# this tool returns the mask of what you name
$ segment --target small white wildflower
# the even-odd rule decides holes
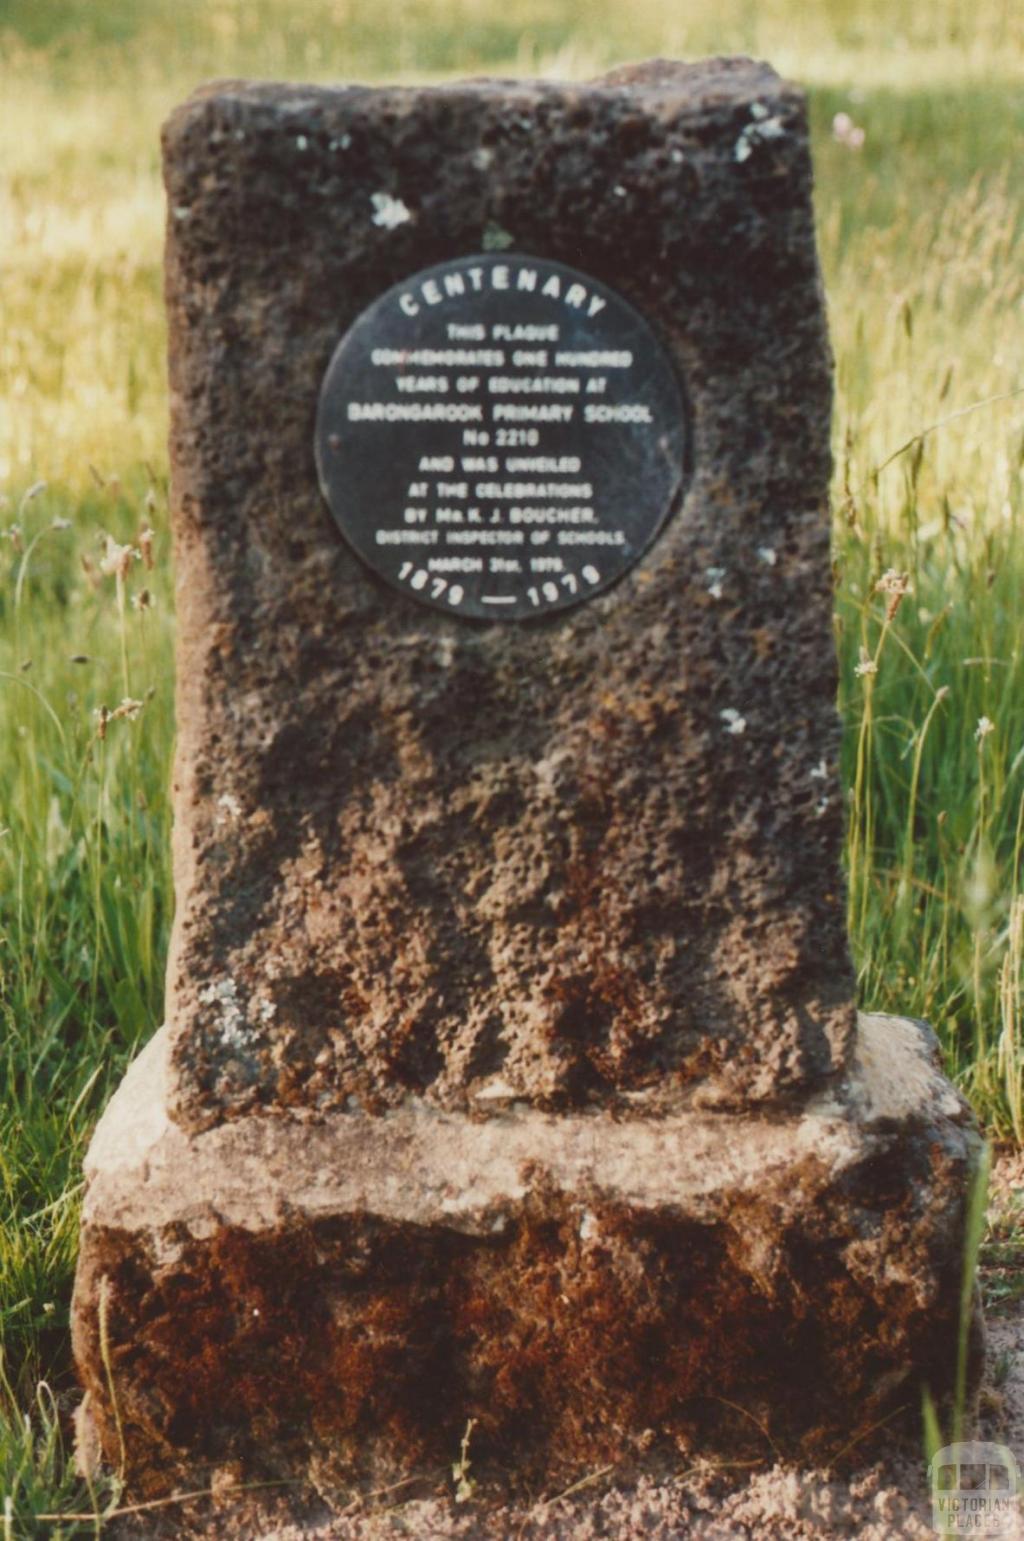
[[[817,816],[820,817],[824,815],[830,805],[830,800],[827,796],[823,796],[817,804],[815,811]]]
[[[705,569],[705,574],[709,582],[707,591],[713,599],[720,600],[723,596],[723,581],[727,574],[727,569],[723,567],[713,566]]]
[[[616,197],[623,198],[627,196],[627,189],[619,183],[613,188],[613,192]]]
[[[376,226],[391,230],[412,219],[412,214],[403,201],[386,192],[377,192],[371,195],[371,200],[374,210],[372,221]]]
[[[750,107],[750,116],[756,120],[765,120],[769,115],[769,109],[761,101],[754,101]]]
[[[726,724],[728,732],[735,735],[743,734],[746,730],[747,724],[746,719],[734,708],[730,707],[722,710],[719,715]]]
[[[862,148],[865,142],[866,134],[864,128],[856,124],[848,113],[842,111],[835,114],[832,121],[832,135],[837,142],[852,150],[858,150]]]
[[[854,670],[856,676],[861,677],[875,675],[878,671],[878,665],[862,644],[859,650],[859,661]]]
[[[986,715],[982,715],[978,720],[975,732],[975,739],[980,743],[991,733],[995,730],[995,723]]]
[[[299,151],[304,151],[308,149],[309,141],[306,135],[302,134],[296,135],[295,142],[296,146]]]
[[[180,222],[188,219],[191,211],[189,207],[184,205],[179,205],[174,207],[174,216],[175,220]]]
[[[810,775],[811,779],[818,780],[826,780],[828,777],[828,769],[826,759],[823,757],[811,770]]]
[[[682,164],[685,158],[683,152],[677,148],[675,148],[670,151],[670,161],[674,164]]]
[[[105,535],[105,553],[99,564],[101,573],[106,576],[116,575],[120,579],[125,579],[133,561],[139,558],[139,554],[132,546],[118,544],[111,536]]]
[[[759,560],[767,566],[774,567],[777,563],[777,553],[774,548],[767,546],[761,546],[757,548],[757,556]]]
[[[736,142],[733,153],[735,161],[739,163],[745,162],[750,156],[752,152],[752,148],[745,129]]]

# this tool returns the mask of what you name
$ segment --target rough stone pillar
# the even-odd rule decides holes
[[[952,1373],[966,1179],[977,1140],[967,1109],[941,1075],[926,1028],[899,1018],[857,1018],[845,933],[828,519],[830,366],[814,240],[803,98],[765,67],[730,59],[692,67],[654,63],[581,86],[479,81],[427,90],[216,85],[187,102],[165,129],[173,467],[180,627],[175,856],[177,899],[167,1025],[133,1068],[93,1140],[74,1310],[76,1351],[94,1433],[141,1493],[225,1464],[261,1472],[398,1472],[451,1459],[471,1417],[475,1451],[543,1477],[662,1441],[731,1449],[767,1428],[774,1445],[824,1457]]]

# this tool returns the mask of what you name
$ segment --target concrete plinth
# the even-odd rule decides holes
[[[821,1459],[880,1437],[866,1432],[903,1406],[916,1415],[922,1379],[940,1396],[954,1369],[965,1198],[979,1142],[968,1109],[939,1071],[929,1030],[906,1018],[861,1016],[852,1066],[841,1081],[794,1112],[713,1113],[667,1108],[551,1114],[513,1101],[478,1118],[412,1100],[381,1115],[250,1116],[195,1134],[167,1118],[166,1039],[161,1032],[131,1069],[92,1140],[74,1313],[75,1354],[87,1390],[85,1433],[118,1466],[122,1439],[132,1491],[151,1495],[230,1467],[254,1474],[333,1480],[359,1473],[385,1478],[450,1463],[472,1417],[474,1460],[495,1459],[541,1481],[668,1440],[683,1448],[790,1452]]]

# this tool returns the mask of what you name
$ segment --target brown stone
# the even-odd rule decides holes
[[[857,1017],[845,932],[828,539],[830,369],[814,245],[805,111],[801,94],[749,60],[646,66],[585,86],[486,81],[419,90],[218,85],[184,105],[166,128],[173,469],[180,618],[174,932],[167,1027],[130,1072],[91,1145],[74,1313],[75,1354],[86,1390],[82,1451],[101,1451],[141,1495],[225,1472],[334,1482],[356,1472],[385,1480],[453,1460],[471,1418],[475,1457],[545,1482],[651,1447],[778,1450],[828,1460],[950,1384],[957,1336],[967,1183],[979,1141],[966,1106],[939,1072],[928,1029],[900,1018]],[[354,556],[320,497],[312,448],[321,380],[339,339],[385,288],[428,266],[512,238],[514,251],[568,264],[626,297],[670,353],[683,390],[693,447],[681,505],[621,580],[577,608],[524,624],[461,622],[393,591]]]
[[[343,90],[226,84],[201,93],[172,116],[165,133],[174,498],[179,574],[179,747],[176,789],[177,922],[168,995],[176,1117],[194,1129],[255,1108],[391,1107],[413,1092],[447,1108],[472,1108],[496,1081],[536,1107],[565,1108],[688,1091],[702,1102],[768,1102],[819,1086],[841,1066],[852,1028],[854,988],[845,935],[828,521],[830,370],[814,241],[804,99],[760,64],[721,62],[637,68],[587,86],[485,81],[427,89]],[[496,226],[523,252],[564,261],[613,287],[641,312],[672,355],[690,405],[695,449],[685,501],[641,561],[611,591],[545,623],[473,626],[426,609],[374,579],[341,538],[319,494],[312,450],[318,389],[337,340],[381,290],[436,261],[480,251]],[[411,216],[394,229],[373,222],[378,194],[400,199]]]
[[[332,1112],[315,1124],[250,1115],[195,1134],[165,1116],[166,1034],[147,1047],[107,1111],[90,1150],[74,1328],[76,1355],[89,1396],[86,1420],[116,1464],[123,1434],[132,1491],[160,1493],[223,1468],[343,1485],[357,1471],[381,1480],[451,1464],[468,1420],[474,1418],[473,1457],[549,1483],[651,1447],[715,1448],[831,1460],[849,1448],[863,1458],[868,1433],[898,1410],[917,1419],[922,1378],[940,1398],[952,1380],[957,1339],[965,1190],[978,1142],[967,1106],[940,1074],[932,1034],[909,1019],[863,1016],[851,1070],[797,1112],[732,1114],[675,1107],[656,1120],[591,1109],[553,1115],[520,1102],[482,1121],[417,1100],[378,1116]],[[112,1385],[101,1353],[99,1300],[104,1292]]]

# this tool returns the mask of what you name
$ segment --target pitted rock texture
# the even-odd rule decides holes
[[[479,81],[422,90],[218,84],[177,110],[165,130],[173,472],[180,615],[175,855],[178,908],[170,975],[174,1117],[194,1129],[255,1109],[388,1108],[413,1094],[446,1108],[490,1108],[509,1096],[549,1109],[677,1096],[736,1106],[799,1097],[840,1070],[852,1036],[854,984],[845,940],[828,522],[830,367],[812,225],[810,164],[803,97],[764,66],[728,59],[697,66],[651,64],[587,85]],[[312,446],[318,389],[338,338],[382,290],[432,263],[482,250],[498,229],[517,252],[558,259],[613,286],[645,316],[674,359],[690,405],[695,450],[685,500],[645,556],[614,589],[567,614],[520,625],[474,624],[431,612],[383,586],[346,547],[318,493]],[[411,216],[392,228],[373,222],[381,193],[399,200]]]
[[[379,1115],[331,1113],[320,1122],[250,1116],[198,1134],[184,1131],[165,1112],[165,1034],[138,1060],[101,1122],[90,1151],[73,1319],[76,1360],[87,1393],[82,1442],[124,1467],[131,1491],[143,1495],[263,1476],[343,1487],[358,1474],[378,1483],[451,1464],[470,1418],[477,1470],[491,1461],[530,1484],[558,1484],[651,1447],[744,1456],[863,1461],[893,1433],[899,1409],[916,1428],[922,1381],[940,1401],[955,1371],[966,1192],[980,1142],[967,1107],[940,1073],[930,1032],[909,1019],[863,1017],[851,1070],[797,1113],[669,1111],[661,1118],[624,1119],[604,1108],[555,1115],[521,1105],[482,1121],[420,1101]]]

